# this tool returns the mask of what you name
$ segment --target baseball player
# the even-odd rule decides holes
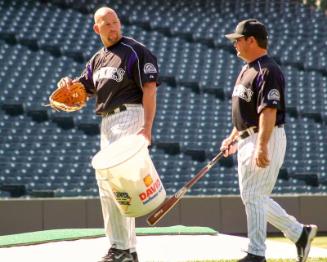
[[[285,236],[296,244],[298,257],[297,261],[302,262],[306,261],[310,250],[311,242],[316,235],[317,225],[304,225],[288,214],[280,205],[269,197],[276,182],[279,170],[283,163],[286,147],[286,137],[284,128],[285,116],[284,77],[279,67],[273,59],[268,56],[267,48],[268,42],[268,34],[264,25],[255,19],[250,19],[239,22],[234,33],[225,36],[232,41],[237,52],[237,56],[246,62],[237,79],[232,96],[232,119],[234,127],[229,137],[222,142],[221,149],[226,149],[225,157],[238,151],[238,169],[240,193],[246,212],[249,243],[248,248],[248,253],[240,262],[265,262],[265,245],[267,221],[283,232]],[[238,143],[231,146],[231,142],[238,138]]]
[[[133,39],[123,36],[121,32],[121,23],[115,11],[108,7],[102,7],[95,12],[93,30],[99,35],[104,46],[89,60],[84,71],[75,81],[67,77],[61,79],[58,84],[59,87],[69,86],[73,81],[81,82],[90,96],[96,96],[96,114],[102,115],[101,130],[101,149],[123,136],[137,133],[143,134],[150,144],[153,122],[156,110],[156,88],[159,84],[157,59],[145,46]],[[101,177],[97,175],[97,180],[101,202],[105,231],[110,240],[111,246],[107,254],[103,259],[102,262],[116,261],[127,262],[138,261],[136,250],[135,218],[126,217],[121,214],[112,197],[112,192],[107,177]]]

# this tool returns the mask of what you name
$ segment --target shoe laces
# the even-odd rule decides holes
[[[117,255],[126,256],[131,256],[131,253],[130,255],[129,250],[122,250],[114,248],[110,248],[107,254],[107,255],[104,256],[102,262],[108,262],[115,261],[117,259]]]

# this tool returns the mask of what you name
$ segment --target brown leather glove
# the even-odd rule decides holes
[[[79,110],[86,105],[87,99],[87,94],[85,88],[83,84],[79,82],[73,82],[71,86],[58,88],[50,95],[49,99],[50,103],[49,106],[58,111],[72,112],[75,111]]]

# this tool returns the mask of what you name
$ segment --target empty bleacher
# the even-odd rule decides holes
[[[153,129],[153,143],[150,153],[168,194],[172,194],[182,186],[218,152],[221,141],[227,136],[232,128],[230,98],[236,76],[243,64],[236,56],[231,44],[224,38],[224,34],[232,31],[239,20],[252,17],[262,20],[268,26],[270,42],[270,53],[280,64],[285,74],[287,85],[286,93],[288,146],[285,161],[274,191],[279,194],[290,193],[327,194],[327,147],[325,142],[327,134],[327,32],[324,28],[327,18],[322,12],[310,9],[295,1],[253,1],[204,0],[158,1],[143,0],[122,1],[114,0],[109,4],[117,10],[123,23],[123,32],[145,44],[157,55],[162,83],[158,89],[157,114]],[[98,196],[97,187],[90,161],[92,157],[99,149],[99,124],[101,119],[94,114],[94,100],[90,101],[81,111],[72,113],[55,112],[45,106],[48,102],[48,96],[56,87],[57,82],[63,75],[78,76],[85,63],[101,45],[97,35],[92,32],[93,11],[105,2],[100,0],[85,1],[77,0],[43,0],[13,1],[5,0],[0,2],[0,128],[0,197],[13,196],[13,191],[25,186],[20,195],[41,196]],[[238,194],[236,155],[220,161],[188,194],[196,195]]]

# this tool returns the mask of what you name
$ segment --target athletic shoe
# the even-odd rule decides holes
[[[132,254],[128,251],[130,250],[122,250],[114,248],[110,248],[107,255],[104,257],[103,258],[100,262],[133,262],[135,261]]]
[[[266,262],[266,260],[264,256],[260,256],[248,253],[245,257],[237,261],[240,262]]]
[[[313,240],[317,233],[318,227],[315,225],[304,225],[303,228],[301,235],[297,242],[296,241],[297,255],[298,255],[297,262],[305,262],[307,259],[310,249],[312,240]]]
[[[136,252],[132,252],[131,254],[133,258],[133,262],[139,262],[137,253]]]

